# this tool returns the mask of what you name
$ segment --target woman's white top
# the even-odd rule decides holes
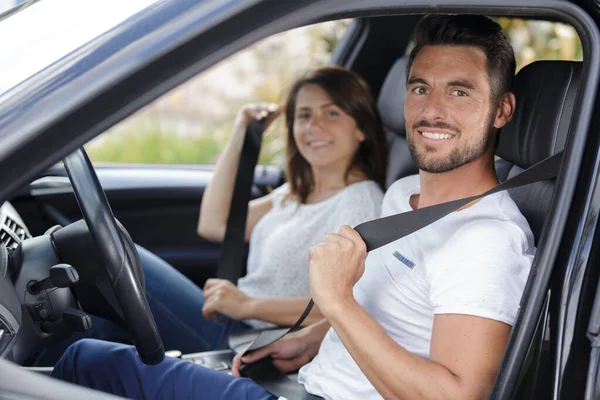
[[[251,234],[246,276],[239,279],[238,288],[251,297],[295,297],[310,296],[308,253],[309,248],[321,242],[327,233],[337,232],[343,224],[354,227],[360,223],[380,217],[383,198],[383,191],[375,181],[369,180],[351,184],[330,198],[314,204],[301,204],[291,199],[283,200],[289,192],[289,185],[286,183],[274,191],[272,208],[258,221]],[[273,327],[270,323],[254,320],[244,321],[256,328]]]

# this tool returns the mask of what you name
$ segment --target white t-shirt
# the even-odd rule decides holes
[[[247,275],[238,281],[238,288],[248,295],[254,297],[293,297],[310,296],[308,273],[308,249],[321,242],[328,233],[337,232],[342,225],[354,226],[379,217],[383,198],[383,191],[376,182],[368,180],[349,185],[333,196],[323,201],[312,204],[300,204],[293,200],[282,201],[289,192],[289,187],[287,183],[274,191],[272,209],[263,216],[253,229],[250,239],[250,248],[247,266]],[[244,321],[256,328],[272,327],[273,324],[255,320]]]
[[[353,290],[357,301],[383,328],[386,334],[408,351],[424,358],[429,358],[434,314],[465,314],[493,319],[512,325],[516,319],[522,294],[535,252],[534,239],[528,224],[507,192],[503,191],[486,197],[471,207],[451,214],[416,232],[371,252],[367,258],[364,274]],[[300,370],[299,380],[310,393],[329,399],[380,399],[381,397],[356,364],[334,330],[330,328],[315,359]],[[385,194],[382,210],[384,216],[410,211],[409,198],[420,191],[419,176],[411,176],[394,183]]]

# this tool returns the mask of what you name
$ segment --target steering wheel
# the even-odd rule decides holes
[[[82,214],[95,245],[103,258],[110,282],[123,313],[124,320],[133,338],[138,353],[142,362],[149,365],[156,364],[163,360],[165,352],[160,335],[146,298],[143,282],[143,273],[139,278],[134,271],[142,271],[142,267],[134,244],[129,235],[119,229],[107,199],[87,154],[83,148],[79,148],[63,160],[69,178]],[[130,251],[126,251],[126,246]]]

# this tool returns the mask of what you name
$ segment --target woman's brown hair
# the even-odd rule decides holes
[[[288,92],[285,108],[285,115],[287,130],[286,168],[287,181],[290,186],[290,195],[303,204],[313,188],[314,182],[311,166],[300,153],[295,143],[293,131],[297,94],[303,86],[310,84],[317,85],[328,93],[334,104],[355,120],[358,128],[364,133],[365,139],[360,145],[346,174],[347,177],[353,168],[357,168],[365,174],[367,178],[376,182],[384,189],[388,154],[387,142],[382,122],[371,91],[367,83],[357,74],[351,71],[340,67],[329,66],[310,71],[295,81]]]

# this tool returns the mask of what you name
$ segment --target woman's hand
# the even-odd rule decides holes
[[[219,279],[208,279],[203,289],[205,300],[202,312],[205,318],[218,321],[218,315],[222,314],[236,320],[241,320],[251,318],[250,313],[252,298],[248,296],[238,289],[234,284],[227,280]]]
[[[244,105],[239,109],[234,121],[233,130],[234,134],[244,135],[247,127],[250,123],[256,120],[260,120],[267,118],[265,127],[265,131],[272,121],[277,118],[281,111],[281,107],[277,104],[273,103],[251,103]]]

